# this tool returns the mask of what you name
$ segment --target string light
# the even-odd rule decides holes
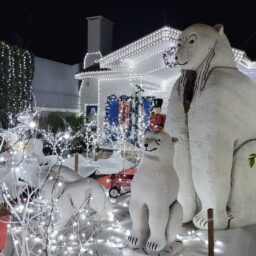
[[[97,51],[99,52],[96,52],[86,53],[83,64],[83,68],[85,69],[87,67],[91,64],[92,64],[92,60],[94,61],[100,59],[102,56],[101,52]]]
[[[107,68],[112,69],[107,71],[102,71],[84,72],[80,73],[75,76],[76,79],[84,80],[88,78],[96,78],[99,80],[112,80],[110,81],[119,80],[128,80],[132,75],[135,79],[143,76],[143,80],[154,83],[158,85],[162,83],[164,79],[158,79],[158,81],[153,81],[151,77],[147,77],[148,75],[158,71],[162,69],[162,67],[158,67],[154,69],[141,74],[136,72],[135,66],[141,62],[146,60],[158,54],[162,54],[165,63],[164,67],[170,67],[176,66],[176,62],[172,60],[169,62],[169,57],[174,55],[169,53],[171,48],[171,52],[177,44],[177,41],[182,31],[166,26],[162,28],[110,54],[100,59],[99,58],[100,68]],[[255,62],[251,62],[246,56],[244,51],[233,48],[234,58],[236,62],[244,66],[248,69],[256,69],[256,65]],[[153,49],[146,54],[133,60],[131,58],[136,55],[139,56],[141,52],[155,45],[160,45]],[[131,70],[123,69],[123,67],[130,69]]]
[[[172,41],[177,40],[179,36],[181,33],[181,31],[171,28],[166,26],[142,38],[108,55],[104,57],[99,60],[101,68],[102,67],[107,67],[111,68],[112,67],[112,63],[115,63],[115,61],[126,59],[134,55],[138,54],[144,50],[157,44],[160,42],[169,40]],[[117,63],[116,66],[114,67],[117,67]]]
[[[16,46],[11,46],[2,41],[0,43],[0,70],[1,74],[0,79],[0,96],[1,98],[0,109],[5,112],[2,112],[0,122],[1,120],[3,126],[13,125],[17,121],[12,118],[17,114],[22,111],[31,107],[32,97],[32,86],[31,88],[34,71],[34,58],[32,54],[28,51],[24,49],[19,48]]]

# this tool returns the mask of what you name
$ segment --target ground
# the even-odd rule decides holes
[[[127,250],[128,244],[127,238],[130,233],[132,223],[129,214],[129,205],[130,193],[126,193],[115,199],[111,199],[114,207],[113,211],[115,218],[113,222],[102,222],[100,230],[95,240],[88,244],[88,249],[87,254],[81,254],[81,256],[87,255],[108,256],[116,256],[127,255],[132,256],[141,255],[164,256],[171,255],[164,252],[152,254],[145,254],[148,252],[138,251],[131,251]],[[215,231],[215,256],[252,256],[256,250],[256,245],[255,241],[256,233],[256,226],[250,226],[250,227],[224,231]],[[197,256],[208,255],[207,248],[207,231],[198,231],[191,225],[184,226],[182,232],[178,238],[183,240],[184,250],[174,255],[177,256]],[[13,256],[10,243],[7,249],[4,253],[5,256]],[[79,255],[70,253],[66,255],[78,256]]]

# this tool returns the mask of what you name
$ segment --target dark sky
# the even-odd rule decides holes
[[[100,15],[104,16],[115,23],[114,28],[114,50],[141,37],[165,25],[169,25],[174,28],[183,29],[194,23],[205,23],[211,25],[222,23],[225,31],[233,47],[239,48],[245,50],[251,59],[256,59],[256,0],[222,1],[192,1],[172,0],[164,1],[158,0],[138,1],[128,0],[106,1],[94,0],[70,0],[66,1],[52,0],[0,0],[0,40],[4,40],[10,43],[16,43],[30,47],[36,55],[42,57],[70,64],[81,62],[87,49],[86,40],[87,28],[86,17],[91,16]]]

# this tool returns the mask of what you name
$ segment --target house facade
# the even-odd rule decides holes
[[[106,114],[105,107],[107,99],[110,95],[116,95],[117,97],[123,95],[132,95],[135,89],[135,85],[139,85],[144,89],[143,96],[150,96],[163,99],[162,112],[165,115],[168,105],[168,101],[173,85],[179,76],[181,71],[179,67],[169,67],[163,58],[163,54],[177,44],[177,39],[182,31],[166,26],[138,40],[102,57],[100,52],[89,52],[85,57],[85,63],[90,55],[98,56],[91,65],[87,67],[81,72],[75,75],[76,80],[77,79],[82,81],[79,94],[80,107],[80,112],[84,112],[87,105],[94,105],[98,107],[98,124],[101,128]],[[245,52],[237,49],[233,49],[234,58],[240,71],[247,75],[256,82],[256,63],[249,60],[246,56]]]

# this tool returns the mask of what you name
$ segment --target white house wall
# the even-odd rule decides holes
[[[83,80],[81,85],[79,94],[80,100],[80,112],[83,112],[85,104],[98,104],[98,80],[94,78],[95,79],[91,78]]]
[[[134,70],[136,70],[136,73],[141,73],[143,74],[148,72],[151,71],[158,69],[165,66],[163,61],[162,54],[158,54],[153,56],[152,56],[147,59],[141,61],[134,65],[133,71]]]
[[[247,72],[249,71],[243,73],[245,73],[255,84],[256,82],[256,72],[255,71]]]
[[[79,65],[70,65],[61,63],[38,57],[35,57],[35,71],[34,78],[32,84],[32,90],[34,95],[36,99],[36,106],[39,107],[51,108],[60,109],[78,109],[78,96],[79,82],[74,77],[75,73],[79,72]]]
[[[256,82],[256,72],[255,68],[254,70],[247,69],[244,65],[238,64],[237,65],[238,69],[243,73],[249,77],[255,84]]]

